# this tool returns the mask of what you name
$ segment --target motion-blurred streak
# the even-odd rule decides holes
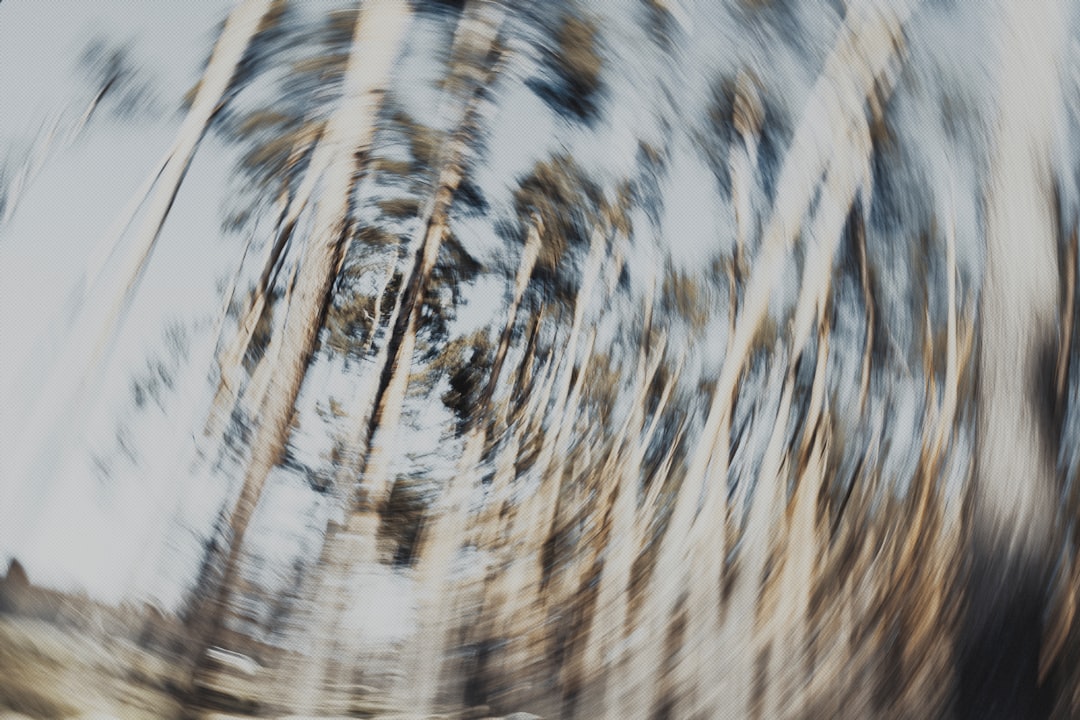
[[[449,0],[227,1],[186,96],[147,83],[125,36],[148,32],[158,12],[101,7],[119,26],[82,57],[100,86],[72,97],[20,166],[0,171],[0,268],[70,263],[70,284],[48,288],[18,270],[5,272],[0,329],[20,341],[0,345],[11,436],[0,454],[0,718],[443,718],[1080,718],[1080,605],[1077,245],[1080,211],[1080,8],[1064,0],[881,0],[555,1]],[[116,131],[169,147],[125,206],[97,195],[72,141],[122,162]],[[79,307],[56,326],[35,319],[33,308],[56,295]],[[164,96],[178,101],[176,124],[138,107]],[[120,209],[104,229],[80,216],[93,203]],[[80,205],[42,181],[64,175],[87,197]],[[98,105],[122,89],[124,110],[105,117]],[[60,210],[71,217],[65,233],[44,222]],[[5,27],[0,5],[0,44],[26,42]]]

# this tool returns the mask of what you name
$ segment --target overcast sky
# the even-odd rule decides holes
[[[112,370],[88,395],[95,400],[78,413],[80,431],[49,439],[49,452],[62,463],[53,482],[12,468],[39,468],[29,442],[14,442],[33,408],[49,401],[43,394],[57,358],[65,355],[68,314],[64,306],[92,250],[170,142],[180,116],[171,110],[195,80],[228,0],[211,0],[191,4],[12,0],[0,4],[0,97],[5,98],[0,120],[0,157],[6,157],[9,177],[38,155],[44,160],[22,185],[7,222],[0,226],[0,375],[3,398],[0,435],[11,442],[0,450],[0,555],[17,555],[37,581],[84,588],[113,600],[140,579],[134,569],[146,561],[147,543],[159,536],[174,491],[131,471],[116,473],[107,484],[94,472],[86,448],[115,446],[116,409],[130,398],[127,388],[132,370],[143,366],[152,351],[161,346],[162,321],[205,313],[205,302],[214,300],[214,278],[205,273],[206,260],[226,253],[218,229],[218,189],[225,170],[220,153],[198,153],[191,174],[202,181],[184,186],[108,367]],[[62,140],[77,122],[96,89],[78,61],[90,42],[99,37],[112,46],[127,46],[131,59],[157,94],[140,115],[124,121],[111,116],[106,104],[69,148]],[[190,409],[180,404],[170,418],[146,413],[141,430],[168,448],[170,437],[182,432]],[[48,154],[43,141],[54,127],[59,130]]]

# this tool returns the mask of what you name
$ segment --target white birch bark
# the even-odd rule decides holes
[[[407,256],[414,262],[403,281],[390,316],[388,340],[381,345],[374,364],[375,371],[359,388],[355,403],[351,435],[346,442],[354,453],[341,464],[337,474],[337,486],[345,491],[348,517],[344,528],[329,527],[324,543],[352,547],[348,557],[335,550],[328,554],[339,561],[320,570],[318,586],[334,597],[331,607],[344,608],[348,585],[345,581],[351,567],[378,561],[377,536],[380,510],[391,492],[391,454],[399,427],[420,323],[423,291],[435,266],[448,226],[448,210],[462,178],[462,165],[467,148],[468,125],[473,119],[479,97],[476,88],[469,89],[470,83],[456,77],[458,92],[445,94],[441,111],[455,118],[454,130],[443,150],[434,193],[421,213],[419,228],[408,244]],[[468,7],[455,36],[453,55],[463,66],[454,70],[459,74],[480,73],[481,83],[497,70],[493,67],[475,68],[469,64],[485,61],[497,38],[504,12],[501,5],[475,1]],[[316,619],[317,629],[308,685],[321,688],[327,672],[329,643],[340,620],[340,612],[326,612]],[[313,711],[311,697],[300,705],[301,711]]]
[[[360,507],[354,503],[353,513],[367,514],[384,500],[389,491],[389,448],[394,444],[402,410],[422,308],[422,292],[434,267],[448,228],[448,211],[462,176],[462,164],[467,147],[467,128],[476,111],[477,93],[473,91],[447,97],[444,111],[456,117],[455,129],[442,157],[436,192],[422,215],[420,227],[410,242],[408,257],[415,257],[415,264],[404,281],[390,318],[391,332],[399,335],[382,346],[375,362],[380,374],[370,380],[377,384],[370,394],[376,404],[373,418],[360,429],[368,436],[351,438],[353,444],[366,448],[362,468],[344,466],[338,478],[348,483],[349,477],[362,470],[362,504],[369,507]],[[502,22],[503,8],[499,5],[475,1],[467,10],[454,42],[456,56],[475,56],[484,61],[495,42]],[[482,78],[489,79],[495,68],[473,69],[467,65],[458,72],[480,72]]]
[[[644,424],[646,394],[661,360],[662,347],[647,367],[644,354],[639,359],[635,391],[638,401],[628,419],[629,431],[621,440],[616,451],[617,460],[611,474],[612,487],[609,491],[610,523],[597,595],[595,614],[584,653],[585,666],[608,676],[601,678],[600,708],[611,708],[620,665],[616,652],[623,639],[629,602],[629,587],[633,563],[641,549],[640,538],[636,532],[638,509],[638,492],[644,458],[677,376],[670,376],[659,400],[654,420],[647,428]]]
[[[643,620],[653,624],[651,652],[636,653],[630,685],[638,688],[659,663],[653,655],[663,648],[663,630],[674,609],[693,555],[690,533],[697,510],[700,483],[705,482],[705,507],[714,509],[723,497],[710,501],[710,494],[723,495],[721,487],[712,487],[726,477],[727,443],[722,436],[729,419],[734,392],[754,336],[767,315],[769,298],[823,171],[830,166],[825,195],[832,194],[834,204],[822,202],[827,214],[841,218],[837,236],[858,183],[859,171],[868,165],[869,143],[861,141],[866,132],[865,101],[877,84],[889,88],[889,77],[901,24],[910,9],[905,5],[889,11],[863,5],[851,8],[848,19],[817,83],[796,131],[782,169],[772,214],[766,225],[761,248],[755,261],[713,396],[702,437],[689,463],[684,488],[677,493],[674,509],[658,555],[656,570]],[[804,342],[810,330],[804,319],[796,318],[795,343]],[[836,220],[821,219],[824,232]],[[804,315],[815,307],[800,303],[800,310]],[[818,235],[820,242],[832,242],[827,235]],[[632,697],[630,703],[640,703],[640,698]]]
[[[589,359],[588,353],[580,366],[577,384],[571,382],[585,311],[599,272],[606,244],[604,231],[598,227],[592,233],[589,252],[582,272],[582,282],[575,297],[573,318],[560,370],[557,375],[549,417],[553,418],[554,426],[543,431],[540,450],[533,467],[539,478],[539,485],[529,497],[525,498],[511,525],[511,546],[514,559],[506,576],[508,593],[505,606],[493,608],[502,618],[510,639],[511,665],[522,668],[534,649],[532,645],[543,613],[543,603],[539,593],[542,573],[542,547],[550,528],[559,481],[553,470],[553,459],[568,456],[571,421],[564,417],[572,389],[579,390]],[[539,406],[537,415],[543,415],[544,406]]]
[[[242,385],[242,363],[251,343],[252,337],[268,301],[274,271],[282,264],[285,246],[293,234],[301,213],[309,207],[315,186],[330,164],[333,149],[326,144],[316,141],[311,159],[296,194],[288,198],[275,241],[268,246],[259,279],[242,315],[239,320],[232,340],[218,357],[219,381],[203,434],[210,443],[219,438],[240,396]],[[258,391],[251,391],[245,396],[245,406],[250,412],[260,408],[264,395]],[[277,309],[282,316],[287,312],[287,302]],[[275,344],[278,335],[273,334],[269,342]]]

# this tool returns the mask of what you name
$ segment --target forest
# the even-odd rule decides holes
[[[0,7],[0,171],[0,571],[0,720],[300,718],[587,719],[1080,718],[1080,372],[1076,289],[1080,190],[1080,6],[1066,0],[215,0],[186,4],[7,0]]]

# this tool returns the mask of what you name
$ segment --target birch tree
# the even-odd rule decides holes
[[[649,609],[641,614],[646,621],[657,623],[655,634],[671,616],[685,582],[667,574],[680,575],[690,546],[700,483],[705,482],[704,509],[715,508],[726,482],[730,409],[739,376],[758,329],[766,316],[769,293],[807,207],[820,175],[809,168],[829,167],[829,148],[837,148],[866,124],[860,100],[875,90],[874,83],[887,80],[895,45],[892,41],[904,17],[899,9],[894,13],[856,8],[845,24],[815,88],[784,163],[776,194],[777,202],[763,232],[762,245],[746,287],[742,307],[727,348],[702,435],[688,465],[684,489],[680,489],[656,560],[657,573],[650,582],[659,591],[650,596]],[[842,173],[830,172],[825,182],[835,183],[839,207],[846,211],[858,183],[845,167],[865,165],[869,146],[864,142],[857,147],[863,151],[836,162]],[[659,663],[651,653],[639,652],[634,657],[636,668],[631,674],[638,686]],[[642,699],[628,692],[628,702],[639,707]],[[702,515],[704,523],[718,516],[712,511]],[[654,636],[653,653],[660,652],[662,645]],[[859,61],[845,60],[857,52]],[[830,122],[829,113],[841,114]],[[859,109],[854,117],[843,115]]]
[[[974,527],[971,540],[974,566],[970,589],[973,607],[965,631],[967,642],[960,679],[962,696],[973,704],[973,712],[1024,714],[1039,706],[1038,653],[1034,639],[1042,625],[1036,610],[1048,570],[1037,560],[1052,538],[1057,435],[1060,431],[1050,418],[1056,390],[1041,357],[1056,358],[1056,327],[1059,321],[1058,237],[1054,222],[1053,183],[1043,159],[1051,156],[1060,104],[1064,5],[1049,0],[1022,7],[1003,3],[1000,21],[1004,38],[996,80],[1001,98],[995,130],[986,199],[986,268],[982,292],[978,395],[980,411],[977,429]],[[986,647],[980,639],[991,623],[1010,627],[1006,639],[1017,653],[1008,665],[992,665],[985,659]],[[1023,689],[1008,696],[1000,689],[1004,683],[1019,683]],[[1003,572],[1011,588],[998,595],[1001,579]]]
[[[474,404],[465,406],[469,415],[458,470],[441,493],[423,535],[416,571],[420,601],[419,625],[404,653],[404,671],[396,696],[416,710],[429,713],[434,711],[443,666],[448,653],[455,594],[448,584],[450,571],[467,529],[468,500],[479,486],[482,459],[489,426],[487,419],[510,343],[518,311],[534,268],[540,247],[540,229],[531,224],[514,280],[511,301],[485,386]]]

